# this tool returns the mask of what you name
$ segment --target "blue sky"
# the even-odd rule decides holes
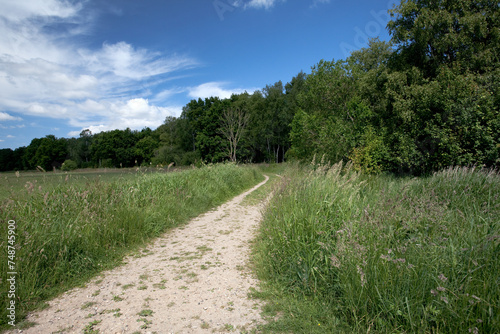
[[[58,137],[77,136],[85,128],[94,132],[128,128],[140,130],[145,127],[156,128],[169,116],[179,116],[183,107],[192,99],[213,96],[228,97],[233,93],[252,92],[280,80],[285,83],[302,70],[310,74],[310,68],[322,59],[329,60],[346,58],[351,50],[366,46],[367,39],[378,36],[383,40],[389,39],[385,26],[389,19],[387,12],[393,6],[394,0],[187,0],[0,0],[0,148],[15,148],[29,145],[32,139],[52,134]]]

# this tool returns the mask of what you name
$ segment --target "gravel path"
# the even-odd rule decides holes
[[[50,308],[29,315],[28,320],[36,322],[36,326],[21,331],[15,330],[10,333],[195,333],[248,332],[261,321],[259,301],[248,299],[249,288],[258,286],[248,267],[250,247],[249,243],[254,237],[261,215],[262,204],[255,206],[240,206],[244,197],[268,181],[267,175],[265,181],[214,210],[198,217],[182,227],[174,229],[154,241],[139,253],[127,258],[124,265],[106,272],[82,288],[74,289],[49,302]]]

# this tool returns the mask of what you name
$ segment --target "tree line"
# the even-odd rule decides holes
[[[481,165],[498,168],[500,161],[500,13],[498,1],[484,0],[403,0],[390,11],[392,18],[387,27],[391,37],[389,42],[372,39],[367,47],[353,52],[347,59],[327,61],[322,60],[307,74],[301,71],[286,84],[279,81],[253,93],[234,94],[228,99],[213,97],[189,101],[179,117],[169,117],[155,131],[147,128],[141,131],[117,130],[95,134],[85,131],[77,138],[66,139],[50,136],[33,140],[29,146],[11,150],[0,150],[0,170],[44,168],[49,169],[69,159],[77,167],[109,167],[168,164],[187,165],[199,162],[217,162],[228,160],[250,162],[279,162],[289,159],[309,160],[316,156],[330,161],[351,160],[355,167],[366,172],[388,171],[397,173],[424,174],[451,165]]]

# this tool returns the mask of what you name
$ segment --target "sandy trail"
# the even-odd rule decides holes
[[[260,305],[257,301],[249,299],[247,295],[251,287],[257,287],[257,283],[247,266],[249,259],[249,242],[254,238],[256,229],[261,218],[262,205],[252,206],[239,205],[244,197],[268,181],[267,175],[266,180],[214,210],[198,217],[182,227],[174,229],[154,241],[139,253],[126,259],[124,265],[103,274],[89,283],[85,288],[76,288],[49,302],[50,308],[29,315],[27,320],[37,322],[36,326],[23,330],[22,333],[215,333],[234,331],[247,332],[261,321]],[[11,333],[22,332],[14,329]]]

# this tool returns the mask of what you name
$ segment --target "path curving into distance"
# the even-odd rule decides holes
[[[251,241],[255,236],[261,217],[262,204],[254,206],[241,206],[241,201],[249,194],[267,182],[267,175],[265,181],[213,210],[201,215],[182,227],[176,228],[156,239],[143,250],[125,259],[125,264],[104,273],[87,284],[85,288],[75,288],[48,302],[50,308],[30,314],[27,319],[38,324],[21,332],[25,333],[90,333],[92,329],[97,333],[213,333],[234,331],[241,332],[249,331],[261,321],[259,301],[249,299],[247,295],[251,287],[257,288],[257,281],[248,268]],[[8,333],[17,333],[22,331],[13,330]]]

